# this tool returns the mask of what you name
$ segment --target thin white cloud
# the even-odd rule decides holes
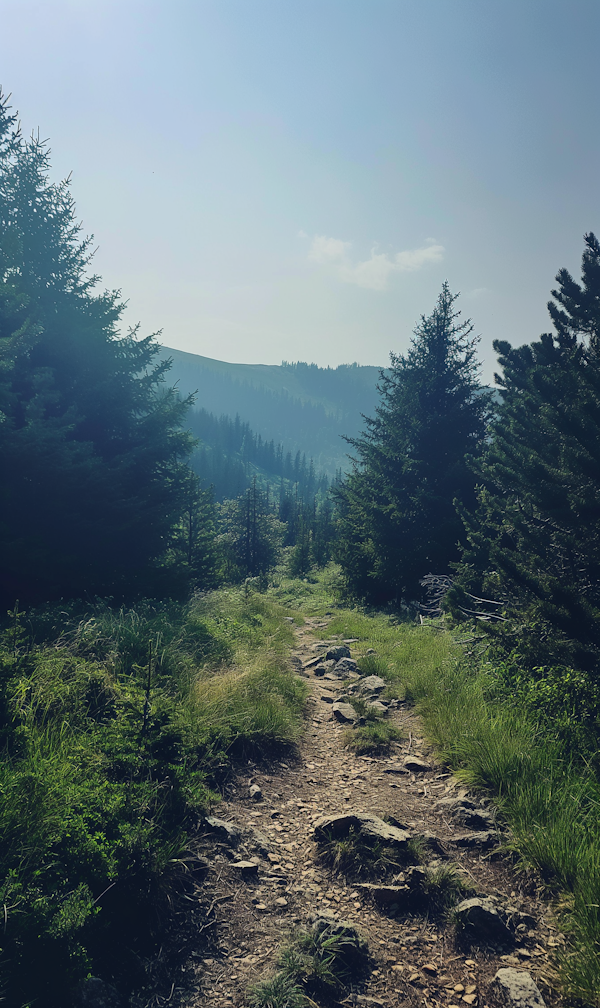
[[[304,239],[309,237],[307,233],[302,229],[300,229],[297,234],[297,237],[300,238]]]
[[[443,257],[444,247],[430,238],[426,245],[418,249],[402,251],[395,254],[379,253],[372,249],[370,258],[356,263],[352,262],[349,254],[351,247],[350,242],[324,236],[315,236],[308,254],[310,260],[320,265],[333,267],[340,280],[372,290],[384,290],[387,286],[389,278],[393,273],[412,272],[430,263],[439,262]]]

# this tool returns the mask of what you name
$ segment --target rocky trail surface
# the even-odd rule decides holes
[[[278,953],[297,929],[310,927],[315,918],[332,916],[352,923],[368,941],[371,968],[361,983],[345,991],[340,1003],[389,1007],[401,1003],[443,1008],[508,1004],[530,1007],[558,1003],[551,958],[564,941],[548,908],[539,897],[535,878],[517,871],[510,857],[502,853],[503,834],[488,803],[465,789],[434,758],[423,739],[420,721],[409,705],[394,700],[386,714],[404,733],[385,758],[353,755],[344,745],[345,713],[337,699],[362,682],[353,662],[315,661],[324,650],[345,643],[326,637],[326,621],[310,620],[298,630],[293,663],[310,684],[309,713],[305,733],[294,754],[267,764],[250,763],[226,790],[223,801],[201,830],[211,858],[202,887],[205,923],[196,946],[182,966],[181,988],[173,984],[170,1001],[193,1008],[231,1008],[243,1005],[248,988],[274,971]],[[385,818],[400,830],[421,838],[427,868],[452,863],[471,889],[469,906],[461,906],[462,931],[448,915],[408,912],[404,903],[407,875],[395,879],[397,895],[389,891],[390,879],[348,879],[323,863],[315,837],[324,818],[350,815]],[[166,998],[156,998],[155,1005],[168,1003]],[[355,641],[347,643],[355,657]],[[370,690],[373,703],[380,691]]]

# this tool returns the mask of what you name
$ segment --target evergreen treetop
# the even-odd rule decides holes
[[[96,293],[98,278],[89,274],[92,238],[82,239],[68,180],[56,184],[49,180],[49,147],[38,138],[24,139],[5,99],[0,97],[0,438],[1,491],[0,496],[1,604],[84,594],[121,594],[151,589],[172,534],[183,513],[193,475],[184,461],[193,443],[180,426],[188,404],[163,385],[169,362],[152,363],[160,350],[152,336],[139,340],[136,330],[123,337],[117,329],[123,306],[119,291]]]
[[[506,340],[494,343],[503,371],[498,380],[502,399],[489,443],[476,473],[481,486],[478,507],[465,517],[469,528],[469,540],[449,602],[455,612],[477,610],[509,651],[519,650],[520,660],[530,667],[560,662],[586,669],[597,668],[600,656],[600,339],[600,245],[593,234],[585,235],[581,285],[564,269],[559,272],[549,309],[556,332],[543,334],[538,341],[514,349]],[[471,598],[483,597],[497,601],[498,606],[473,605]]]
[[[454,499],[468,503],[474,498],[474,480],[465,456],[477,453],[484,437],[490,398],[478,383],[477,342],[470,320],[459,321],[460,312],[455,310],[456,296],[445,282],[431,316],[421,318],[406,355],[391,354],[391,369],[381,373],[379,388],[382,400],[374,418],[366,418],[366,432],[349,442],[356,452],[353,471],[336,492],[340,510],[338,557],[354,593],[377,602],[417,597],[420,579],[429,572],[444,573],[458,556],[457,545],[464,533],[454,506]]]

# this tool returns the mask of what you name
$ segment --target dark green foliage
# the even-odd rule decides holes
[[[36,1000],[53,1008],[69,1003],[69,987],[93,967],[126,983],[136,976],[138,956],[150,953],[160,905],[160,878],[185,844],[185,831],[208,796],[193,748],[177,720],[175,702],[159,688],[152,688],[150,707],[146,708],[142,673],[118,685],[100,664],[77,658],[65,648],[51,647],[22,655],[17,669],[12,658],[0,653],[3,704],[7,717],[4,739],[5,754],[0,769],[1,790],[0,819],[3,840],[0,858],[0,897],[8,912],[2,939],[4,997],[11,1008]]]
[[[267,496],[257,485],[257,481],[253,480],[245,495],[235,500],[225,501],[219,508],[219,545],[221,553],[225,580],[235,582],[247,577],[265,575],[277,563],[285,532],[285,526],[276,518]]]
[[[482,485],[478,509],[467,516],[469,541],[449,603],[456,614],[480,614],[510,665],[531,671],[532,680],[549,683],[553,667],[579,669],[597,676],[600,654],[600,245],[593,234],[588,234],[583,258],[581,286],[563,269],[557,276],[558,286],[548,307],[557,332],[540,336],[540,341],[514,349],[506,341],[494,344],[504,371],[500,382],[502,399],[488,448],[476,471]],[[581,694],[584,706],[590,704],[596,709],[588,712],[598,721],[596,692],[588,687]],[[546,706],[543,691],[538,690],[539,701]]]
[[[478,454],[483,441],[490,398],[477,383],[477,365],[470,321],[458,322],[459,313],[453,310],[456,298],[445,283],[433,313],[418,324],[407,356],[391,355],[391,368],[380,376],[381,403],[374,418],[367,420],[366,432],[350,442],[356,453],[354,469],[336,490],[339,512],[337,555],[352,593],[377,603],[415,598],[419,593],[419,580],[429,572],[446,573],[458,556],[458,544],[464,537],[464,528],[453,503],[457,499],[467,505],[474,503],[475,481],[465,457]]]
[[[212,489],[202,489],[192,475],[181,498],[183,513],[171,533],[170,547],[165,557],[165,565],[176,570],[180,579],[192,590],[204,590],[215,588],[219,582],[219,570],[221,559],[216,539],[216,511],[214,503]]]
[[[285,452],[283,446],[254,433],[248,423],[243,423],[237,414],[234,420],[226,416],[217,417],[202,409],[191,409],[188,415],[186,424],[200,443],[193,453],[190,463],[205,485],[213,485],[216,500],[221,501],[240,496],[250,485],[256,476],[264,485],[283,483],[288,492],[295,489],[303,501],[312,500],[316,495],[323,496],[327,492],[329,481],[326,475],[317,475],[312,461],[307,464],[306,455],[297,451],[294,457],[290,451]]]
[[[89,275],[91,238],[81,240],[68,182],[49,182],[49,150],[39,139],[23,140],[4,100],[0,102],[0,470],[3,474],[0,495],[0,604],[96,594],[124,595],[148,590],[185,591],[185,577],[175,568],[161,565],[195,484],[185,460],[191,449],[191,437],[179,429],[188,406],[171,389],[161,390],[168,364],[152,362],[160,349],[151,337],[119,336],[117,326],[123,307],[118,292],[94,293],[98,278]]]
[[[308,573],[312,565],[311,546],[311,530],[309,525],[301,512],[296,522],[295,539],[295,544],[291,552],[289,560],[289,572],[292,577],[305,577]]]

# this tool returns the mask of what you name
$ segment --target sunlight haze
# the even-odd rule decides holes
[[[578,272],[584,232],[600,230],[598,105],[596,72],[600,6],[593,0],[478,0],[319,0],[253,0],[142,0],[1,0],[0,79],[27,132],[33,129],[50,138],[54,179],[72,173],[72,189],[85,233],[95,234],[95,268],[106,286],[121,289],[128,302],[127,323],[140,321],[143,333],[160,330],[166,346],[230,362],[278,364],[283,360],[386,365],[390,350],[404,351],[419,315],[430,313],[444,278],[462,295],[459,305],[481,335],[486,381],[494,371],[493,338],[525,343],[551,327],[545,307],[559,267]]]

